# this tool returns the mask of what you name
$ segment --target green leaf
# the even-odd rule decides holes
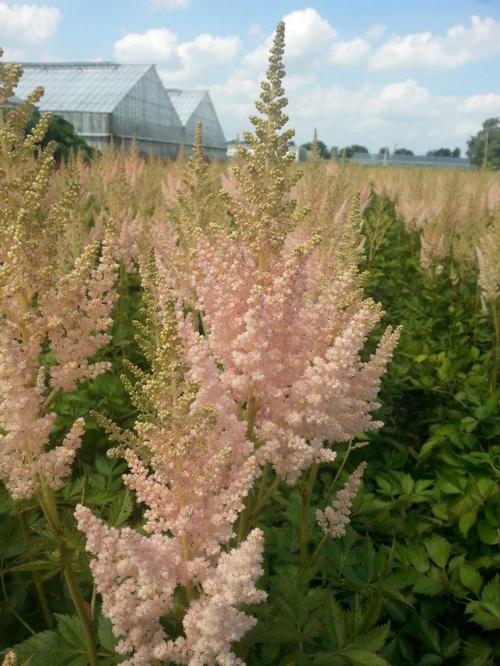
[[[433,566],[428,573],[417,580],[414,586],[414,590],[416,593],[423,594],[430,596],[435,596],[440,594],[444,591],[444,586],[442,578],[442,572]]]
[[[134,505],[131,493],[126,488],[114,496],[109,513],[109,521],[112,526],[119,527],[125,523],[132,513],[134,508]]]
[[[97,626],[97,632],[98,638],[100,645],[111,652],[115,652],[114,651],[117,641],[112,631],[112,626],[110,620],[101,614],[98,619]]]
[[[472,591],[478,596],[482,586],[483,582],[482,576],[480,574],[474,567],[469,564],[464,563],[459,566],[459,575],[460,581],[464,587]]]
[[[434,534],[431,538],[425,541],[424,545],[431,559],[441,568],[445,568],[452,551],[452,547],[446,539],[439,535]]]
[[[481,600],[485,603],[491,604],[492,606],[496,608],[500,611],[500,576],[498,575],[484,587],[481,597]]]
[[[482,520],[477,523],[477,531],[480,541],[485,544],[490,545],[500,545],[500,539],[499,530],[491,526],[486,522],[486,521]]]
[[[354,666],[390,666],[389,662],[380,656],[370,652],[354,648],[350,648],[343,653],[348,660],[348,662]]]
[[[477,520],[477,510],[470,510],[461,515],[459,522],[459,529],[463,536],[466,537],[470,529],[475,523]]]
[[[480,625],[486,630],[493,630],[500,629],[500,577],[498,574],[494,579],[484,586],[482,592],[480,601],[470,602],[466,608],[466,612],[472,614],[472,620]]]
[[[88,666],[88,659],[78,618],[73,616],[56,615],[57,629],[52,631],[46,631],[35,634],[22,643],[17,645],[13,648],[19,659],[29,662],[29,666],[74,666]]]
[[[328,596],[328,602],[325,617],[326,628],[330,636],[335,647],[341,648],[345,644],[347,630],[346,625],[345,613],[332,595]]]
[[[429,568],[430,564],[425,549],[421,545],[412,543],[408,547],[406,553],[408,560],[415,569],[420,573],[425,573]]]
[[[378,652],[384,645],[391,625],[387,622],[386,624],[376,627],[360,637],[358,643],[361,649],[371,652]]]

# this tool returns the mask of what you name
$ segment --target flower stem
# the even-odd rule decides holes
[[[35,570],[31,570],[31,574],[36,591],[40,607],[42,611],[46,624],[49,629],[54,627],[54,620],[49,608],[44,589],[39,577]],[[28,557],[31,557],[32,544],[29,532],[29,527],[24,513],[18,509],[16,509],[21,528],[22,535]]]
[[[308,558],[309,523],[309,514],[310,498],[316,481],[319,468],[319,464],[315,463],[311,467],[308,480],[302,490],[302,501],[300,517],[300,534],[299,538],[300,544],[300,562],[301,568],[305,568],[307,564]]]
[[[41,508],[48,523],[57,539],[59,551],[65,579],[74,607],[79,619],[82,628],[83,638],[86,644],[87,654],[90,666],[98,666],[95,638],[91,617],[87,609],[79,587],[75,572],[72,566],[70,553],[66,546],[65,540],[57,507],[54,496],[51,489],[46,483],[42,481],[41,488],[38,498]]]

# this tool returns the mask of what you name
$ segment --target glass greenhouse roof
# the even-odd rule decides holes
[[[174,107],[183,125],[185,125],[200,103],[206,94],[206,90],[194,91],[184,91],[176,89],[168,89],[167,91]]]
[[[24,73],[16,90],[16,95],[23,98],[32,92],[35,87],[42,85],[45,89],[45,94],[37,105],[41,110],[64,111],[83,111],[101,113],[110,113],[144,74],[153,66],[149,65],[123,65],[107,63],[23,63]]]

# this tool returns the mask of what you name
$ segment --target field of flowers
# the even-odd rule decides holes
[[[246,149],[231,164],[213,165],[204,160],[199,127],[193,156],[170,163],[112,149],[88,162],[77,156],[55,166],[52,146],[39,147],[49,120],[45,115],[29,135],[24,131],[39,89],[22,106],[0,114],[0,650],[6,665],[53,666],[187,664],[194,666],[428,666],[435,665],[493,666],[500,657],[500,386],[500,175],[493,173],[355,166],[320,160],[314,146],[311,160],[300,171],[288,151],[283,78],[284,25],[279,24]],[[0,106],[11,96],[22,70],[14,64],[0,65]]]

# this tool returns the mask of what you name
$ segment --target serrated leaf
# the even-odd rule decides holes
[[[439,567],[444,568],[446,565],[451,554],[452,548],[448,541],[441,536],[436,534],[434,534],[430,539],[426,540],[424,544],[429,556]]]
[[[100,615],[97,622],[97,632],[98,638],[100,645],[111,652],[113,652],[117,643],[117,640],[114,635],[112,631],[112,626],[110,620],[104,616]]]
[[[56,615],[57,630],[46,631],[35,634],[22,643],[13,647],[14,651],[21,660],[29,661],[30,666],[78,666],[87,666],[88,660],[84,642],[81,633],[80,624],[78,618],[72,616]]]
[[[459,529],[463,536],[466,537],[470,529],[475,523],[477,520],[477,510],[472,510],[466,512],[460,516],[459,523]]]
[[[477,523],[477,531],[480,541],[485,544],[490,545],[500,545],[500,537],[499,530],[491,526],[486,522],[486,521],[482,520]]]
[[[441,593],[444,587],[440,572],[440,571],[433,566],[426,575],[419,578],[414,586],[414,591],[417,593],[424,594],[430,596],[435,596]]]
[[[375,627],[365,634],[359,637],[358,642],[360,648],[369,652],[377,652],[384,646],[391,624],[387,623],[377,627]]]
[[[380,656],[373,653],[353,648],[346,650],[343,654],[347,659],[349,664],[356,666],[390,666],[389,662]]]
[[[335,647],[341,648],[344,644],[346,639],[346,633],[347,629],[346,624],[345,614],[332,595],[328,597],[328,601],[325,616],[325,620],[326,628],[330,636]]]
[[[472,591],[478,596],[483,583],[483,579],[479,572],[475,568],[469,564],[464,563],[459,566],[459,577],[460,581],[465,588]]]
[[[120,527],[125,523],[132,513],[134,508],[134,504],[131,493],[126,488],[114,497],[109,512],[109,522],[114,527]]]
[[[416,570],[420,573],[425,573],[429,568],[430,564],[425,549],[421,545],[412,543],[408,547],[406,551],[406,555],[409,561]]]

